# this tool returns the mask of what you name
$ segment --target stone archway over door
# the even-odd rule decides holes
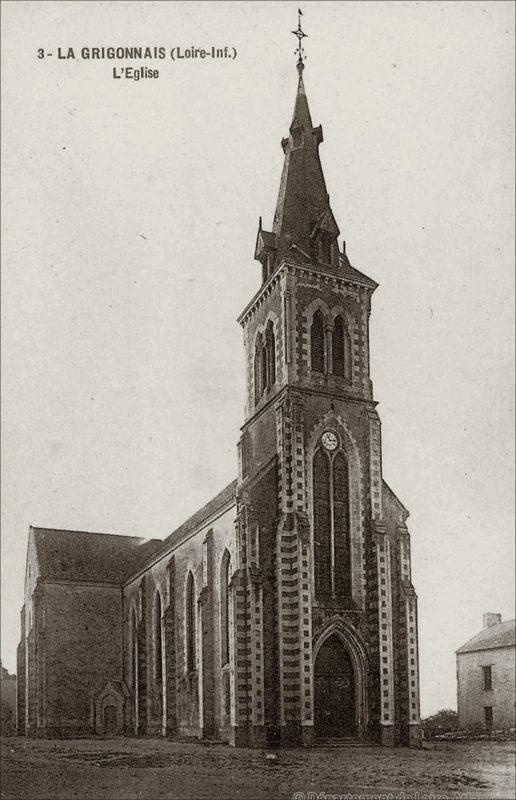
[[[357,731],[356,719],[356,680],[351,659],[344,645],[338,636],[332,634],[322,644],[317,654],[315,665],[315,726],[317,735],[323,737],[348,737],[356,735]]]

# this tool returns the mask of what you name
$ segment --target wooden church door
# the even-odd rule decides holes
[[[353,668],[348,654],[344,646],[338,637],[332,635],[322,645],[317,656],[315,666],[315,719],[316,735],[323,737],[348,737],[356,734],[355,682]]]

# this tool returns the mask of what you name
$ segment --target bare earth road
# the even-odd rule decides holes
[[[372,747],[322,748],[276,751],[273,759],[270,752],[235,749],[217,744],[183,743],[157,739],[100,738],[69,740],[38,740],[2,739],[1,799],[7,799],[120,800],[219,798],[294,798],[298,800],[323,800],[324,796],[402,800],[444,800],[450,798],[514,798],[514,744],[510,742],[479,742],[426,745],[423,751]]]

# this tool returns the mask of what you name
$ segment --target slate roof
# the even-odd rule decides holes
[[[458,649],[456,653],[472,652],[516,645],[516,620],[511,620],[492,625],[484,629]]]
[[[163,542],[163,550],[165,550],[185,536],[199,527],[208,519],[231,502],[235,502],[235,497],[237,482],[236,478],[211,500],[205,505],[190,517],[178,528],[167,537]]]
[[[282,140],[285,156],[271,234],[258,228],[263,242],[275,248],[275,268],[285,259],[313,263],[313,237],[321,228],[339,237],[339,228],[331,207],[318,149],[322,139],[322,128],[313,126],[301,70],[300,72],[292,122],[290,128],[292,137]],[[352,280],[358,280],[374,289],[379,285],[350,264],[347,256],[343,255],[339,264],[328,268],[331,274],[347,277]],[[293,139],[295,132],[304,131],[300,143],[294,143]],[[317,269],[321,268],[321,264],[317,262]],[[260,257],[257,250],[254,257]],[[265,239],[264,234],[270,239]]]
[[[174,544],[199,527],[213,515],[235,500],[237,480],[234,480],[164,540],[91,532],[63,530],[32,527],[40,573],[43,580],[57,580],[84,581],[122,584],[133,575],[144,568],[150,561],[166,552]]]
[[[121,583],[147,561],[161,544],[161,540],[110,534],[41,528],[32,527],[40,572],[43,580],[61,580]]]

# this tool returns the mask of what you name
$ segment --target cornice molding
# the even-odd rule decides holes
[[[339,288],[351,287],[365,290],[370,296],[375,290],[377,283],[373,286],[365,279],[361,279],[357,276],[351,276],[337,273],[332,269],[326,269],[323,265],[301,264],[291,261],[283,260],[265,284],[263,284],[237,319],[238,324],[244,327],[260,306],[271,293],[283,275],[288,274],[305,274],[312,278],[317,278],[337,284]]]

